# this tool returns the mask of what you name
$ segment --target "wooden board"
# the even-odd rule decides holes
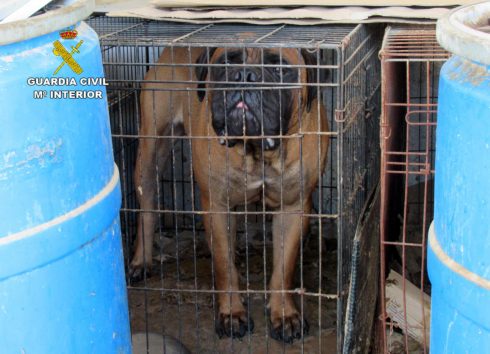
[[[376,306],[379,284],[378,285],[379,273],[379,221],[380,201],[379,184],[372,193],[365,206],[361,219],[358,224],[353,244],[351,275],[350,286],[346,314],[344,343],[343,350],[343,354],[358,353],[368,353],[372,344],[373,325],[376,312]]]

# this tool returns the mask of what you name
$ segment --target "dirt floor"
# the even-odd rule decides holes
[[[336,301],[316,296],[305,296],[296,298],[298,306],[302,305],[310,326],[309,336],[291,345],[280,343],[270,338],[267,327],[268,319],[266,311],[267,300],[262,292],[253,293],[253,290],[263,290],[265,286],[264,273],[264,249],[266,254],[265,271],[271,275],[271,248],[269,236],[265,242],[259,232],[246,241],[243,236],[239,237],[237,245],[237,264],[241,278],[242,290],[248,281],[251,295],[245,299],[255,324],[254,332],[241,340],[225,338],[219,339],[214,330],[214,318],[216,311],[216,303],[212,288],[212,279],[211,258],[202,233],[193,238],[193,232],[183,231],[176,239],[170,232],[159,238],[154,265],[155,272],[150,278],[131,285],[129,289],[129,297],[132,332],[154,332],[171,336],[178,339],[193,353],[336,353]],[[334,294],[336,290],[336,245],[334,241],[327,242],[323,239],[321,247],[322,255],[320,263],[318,236],[310,235],[304,243],[303,264],[303,283],[306,291],[317,294]],[[299,287],[300,274],[298,266],[297,282]],[[318,277],[322,266],[322,280]]]

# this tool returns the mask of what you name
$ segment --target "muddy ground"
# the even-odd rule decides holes
[[[193,353],[336,353],[336,301],[317,296],[317,294],[336,294],[336,268],[337,254],[335,241],[318,240],[318,235],[309,235],[306,239],[304,245],[302,274],[304,289],[313,294],[295,297],[299,308],[303,307],[304,315],[310,325],[309,335],[291,345],[280,343],[270,338],[267,326],[268,322],[266,307],[267,300],[263,291],[267,282],[264,278],[264,273],[271,274],[272,253],[270,235],[264,240],[261,234],[257,233],[246,241],[244,235],[238,237],[237,250],[237,264],[241,279],[241,289],[246,289],[247,280],[250,296],[244,298],[255,324],[254,332],[241,340],[219,339],[214,330],[214,319],[217,307],[215,295],[211,290],[213,282],[210,254],[201,232],[194,237],[191,231],[183,231],[176,239],[172,232],[163,233],[161,237],[156,237],[157,241],[155,250],[154,271],[150,278],[130,285],[128,289],[132,332],[154,332],[171,336],[177,338]],[[300,287],[301,273],[299,263],[296,278],[296,287]],[[320,280],[320,266],[322,271]]]

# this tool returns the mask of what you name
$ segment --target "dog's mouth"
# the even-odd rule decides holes
[[[240,109],[244,111],[248,111],[249,110],[249,106],[242,100],[240,100],[237,104],[236,102],[235,109]]]
[[[260,101],[259,103],[255,102],[250,102],[251,100],[244,97],[239,97],[239,98],[230,103],[226,105],[227,107],[227,116],[234,119],[239,119],[240,117],[243,119],[255,119],[256,116],[260,116],[260,109],[256,106],[260,106]]]
[[[218,142],[223,146],[232,147],[238,144],[242,144],[247,151],[267,151],[276,149],[281,145],[279,136],[286,133],[289,111],[289,104],[287,100],[288,93],[281,95],[278,91],[270,90],[250,89],[240,86],[215,93],[212,97],[212,125],[219,138]]]
[[[241,97],[234,102],[229,104],[227,109],[226,118],[222,122],[226,122],[224,127],[215,127],[216,133],[220,137],[219,142],[222,146],[232,147],[239,143],[243,143],[248,150],[272,150],[278,147],[279,143],[278,139],[269,137],[261,137],[268,134],[263,131],[262,118],[263,114],[256,106],[256,102],[247,102],[245,97]]]

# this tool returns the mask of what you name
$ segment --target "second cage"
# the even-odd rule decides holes
[[[430,328],[430,284],[427,277],[426,262],[427,231],[433,218],[435,159],[435,132],[437,120],[439,70],[450,55],[437,44],[434,25],[421,26],[390,26],[386,30],[380,55],[382,84],[381,145],[381,222],[380,226],[381,266],[381,279],[380,286],[381,298],[380,335],[383,343],[380,351],[384,353],[428,353],[430,346],[429,340]]]

